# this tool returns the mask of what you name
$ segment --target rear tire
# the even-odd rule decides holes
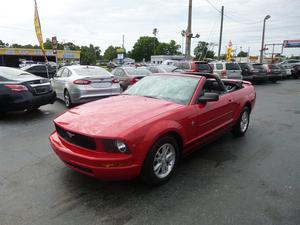
[[[70,96],[68,90],[65,90],[64,93],[64,101],[65,105],[67,108],[71,108],[72,106],[72,101]]]
[[[179,157],[179,148],[176,139],[170,136],[164,136],[154,143],[151,149],[148,153],[142,169],[141,175],[141,179],[147,184],[152,185],[161,185],[165,183],[170,179],[174,172],[178,163]]]
[[[237,122],[232,131],[233,135],[237,137],[241,137],[244,136],[248,129],[249,124],[250,120],[250,109],[248,107],[244,107]]]

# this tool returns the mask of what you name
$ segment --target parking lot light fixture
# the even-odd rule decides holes
[[[270,19],[271,17],[270,15],[266,15],[263,21],[263,26],[262,39],[262,43],[260,53],[260,63],[263,63],[263,54],[265,49],[264,48],[264,44],[265,30],[265,26],[266,20]]]

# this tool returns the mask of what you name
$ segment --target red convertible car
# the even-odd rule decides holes
[[[50,136],[50,142],[52,147],[61,160],[70,168],[84,174],[101,179],[110,180],[130,179],[139,176],[147,183],[156,185],[164,183],[172,176],[181,156],[197,149],[202,145],[210,141],[224,132],[230,131],[237,136],[242,136],[246,133],[249,123],[250,114],[255,104],[256,94],[253,86],[248,81],[225,80],[221,81],[217,76],[205,74],[189,75],[161,75],[157,74],[145,77],[121,95],[92,102],[72,109],[57,117],[54,121],[56,129]]]

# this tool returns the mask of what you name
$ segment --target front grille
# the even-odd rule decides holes
[[[95,139],[90,137],[72,132],[66,130],[56,125],[56,130],[59,136],[70,143],[82,147],[92,150],[96,150],[96,144]]]

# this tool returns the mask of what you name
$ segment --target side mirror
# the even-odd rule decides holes
[[[204,93],[204,95],[198,98],[198,103],[205,103],[209,102],[218,101],[219,99],[219,95],[216,93]]]

